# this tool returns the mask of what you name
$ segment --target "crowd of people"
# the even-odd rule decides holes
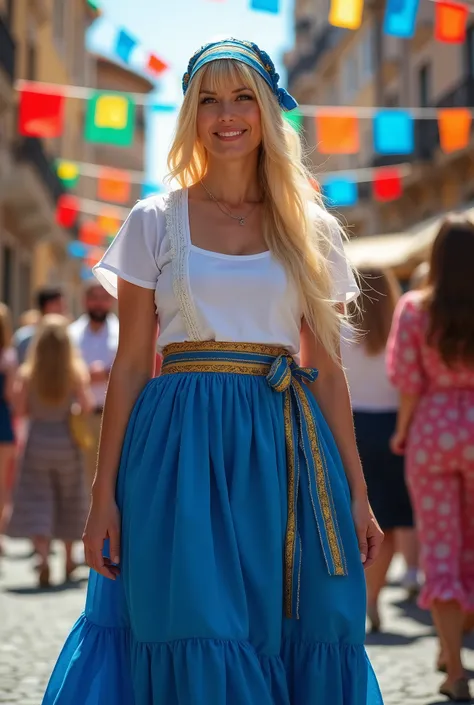
[[[108,376],[118,345],[118,319],[113,310],[113,299],[94,279],[85,284],[84,299],[84,314],[75,321],[71,321],[63,291],[55,287],[42,288],[37,294],[37,308],[24,313],[16,332],[12,335],[9,310],[3,303],[0,310],[0,534],[31,539],[34,549],[39,586],[46,587],[50,585],[49,559],[51,539],[61,540],[65,548],[64,579],[69,581],[76,566],[73,557],[73,543],[81,539],[88,511],[90,488],[95,468],[101,418]]]

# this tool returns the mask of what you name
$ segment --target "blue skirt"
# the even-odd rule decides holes
[[[199,348],[199,355],[188,351],[180,352],[180,345],[164,361],[163,375],[150,381],[136,403],[126,433],[118,476],[117,498],[122,517],[121,575],[115,582],[91,572],[85,611],[73,628],[62,651],[43,700],[43,705],[356,705],[382,705],[381,693],[365,651],[365,581],[352,519],[348,484],[335,443],[313,396],[298,379],[312,372],[299,369],[289,357],[252,352],[260,346],[246,346],[251,352]],[[322,464],[314,467],[307,451],[314,423]],[[332,559],[343,556],[343,571],[337,569]],[[318,473],[325,483],[312,482]]]

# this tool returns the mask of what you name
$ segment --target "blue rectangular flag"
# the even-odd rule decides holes
[[[414,121],[412,116],[408,111],[402,110],[380,110],[374,117],[373,123],[374,137],[374,150],[380,154],[411,154],[414,150]]]
[[[415,31],[417,13],[419,4],[419,0],[388,0],[386,6],[383,29],[385,33],[391,35],[403,38],[413,38]]]
[[[353,180],[349,178],[332,177],[325,180],[322,188],[323,194],[327,201],[329,207],[347,207],[354,206],[358,200],[358,194],[357,183]]]
[[[137,45],[137,41],[126,32],[125,30],[121,29],[118,33],[116,43],[115,51],[119,58],[125,63],[129,63],[130,57],[131,54]]]
[[[250,9],[257,10],[277,14],[279,11],[279,0],[250,0]]]

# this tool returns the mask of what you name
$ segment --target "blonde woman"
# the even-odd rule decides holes
[[[382,699],[364,649],[365,590],[363,568],[372,564],[383,537],[371,512],[355,443],[347,386],[338,355],[339,326],[345,302],[356,295],[357,287],[343,255],[337,223],[315,202],[308,174],[302,166],[297,135],[282,118],[281,109],[295,107],[295,101],[280,87],[271,59],[254,44],[231,39],[204,47],[192,57],[183,82],[185,96],[169,161],[171,176],[181,187],[164,198],[156,197],[139,202],[94,273],[119,302],[120,332],[118,352],[109,381],[92,503],[84,537],[86,560],[92,568],[87,607],[67,641],[44,698],[44,704],[92,705],[105,693],[109,702],[121,705],[379,705]],[[153,378],[157,323],[164,361],[161,376]],[[111,543],[104,559],[104,539]],[[293,359],[301,351],[301,368]]]
[[[405,555],[408,568],[403,582],[411,592],[417,589],[417,550],[412,511],[408,491],[405,483],[403,458],[392,453],[390,449],[390,440],[395,430],[399,401],[397,389],[389,381],[386,369],[386,347],[395,307],[401,293],[397,280],[392,272],[376,267],[363,267],[359,271],[363,284],[359,305],[355,312],[354,319],[357,334],[353,337],[350,330],[343,340],[342,356],[350,389],[357,443],[367,484],[369,499],[385,536],[379,559],[366,573],[367,591],[367,612],[372,631],[378,631],[381,626],[378,605],[379,595],[386,581],[386,576],[395,551],[400,547]]]
[[[29,430],[19,470],[18,484],[15,489],[13,511],[7,532],[10,536],[32,538],[39,560],[39,585],[46,588],[50,582],[48,558],[51,539],[59,539],[65,543],[65,558],[64,573],[67,581],[75,567],[72,557],[73,542],[81,538],[84,523],[87,512],[87,497],[82,452],[71,433],[70,416],[73,403],[77,402],[85,413],[91,407],[91,400],[87,369],[74,348],[69,337],[67,319],[57,314],[48,314],[42,318],[25,363],[20,368],[14,395],[15,408],[19,416],[26,416],[29,420]]]
[[[10,312],[8,308],[4,303],[0,303],[0,534],[2,534],[5,517],[5,509],[7,502],[9,469],[13,461],[15,453],[15,437],[14,433],[11,406],[13,386],[17,365],[17,358],[11,343],[12,334]]]

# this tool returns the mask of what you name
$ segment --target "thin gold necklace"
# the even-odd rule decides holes
[[[215,203],[221,212],[234,220],[238,221],[240,226],[245,226],[245,221],[249,216],[255,209],[260,202],[256,202],[249,212],[245,216],[232,214],[224,205],[221,205],[217,198],[211,193],[201,179],[200,182],[202,186],[208,195],[211,200]]]

